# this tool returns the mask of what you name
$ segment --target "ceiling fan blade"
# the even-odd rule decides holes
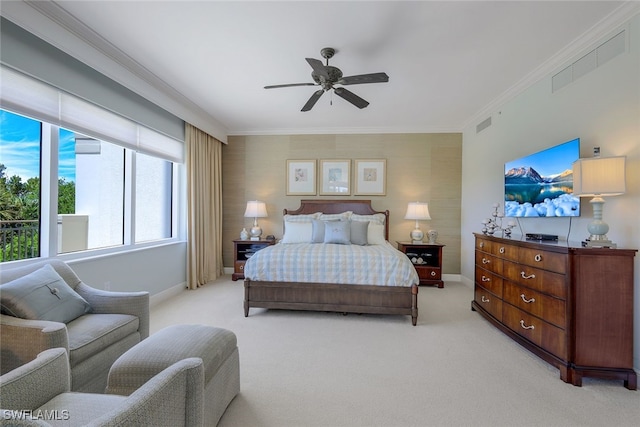
[[[324,79],[328,80],[329,76],[327,72],[325,67],[320,60],[312,58],[306,58],[306,60],[313,69],[317,76],[323,77]]]
[[[272,85],[264,86],[265,89],[280,88],[286,87],[305,86],[314,86],[317,84],[313,83],[294,83],[292,84],[288,84]]]
[[[301,110],[303,112],[311,110],[312,108],[325,91],[321,89],[320,89],[313,94],[306,103]]]
[[[349,76],[343,77],[336,83],[344,85],[360,84],[369,83],[379,83],[388,82],[389,78],[387,74],[383,72],[379,72],[381,73],[376,73],[359,75]]]
[[[341,87],[334,89],[334,93],[339,96],[361,109],[367,107],[370,103],[363,99],[346,89]]]

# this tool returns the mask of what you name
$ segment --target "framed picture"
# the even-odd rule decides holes
[[[323,195],[350,195],[350,160],[325,160],[320,160],[321,183],[320,194]]]
[[[386,195],[386,159],[373,159],[371,160],[355,160],[355,195]]]
[[[287,160],[287,186],[286,195],[316,195],[316,160]]]

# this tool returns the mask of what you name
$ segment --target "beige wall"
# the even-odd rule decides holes
[[[435,229],[439,232],[438,241],[446,245],[443,254],[443,274],[460,274],[461,184],[462,135],[458,133],[437,134],[311,135],[251,136],[231,136],[223,149],[223,254],[225,267],[233,267],[233,240],[238,238],[243,227],[250,227],[253,220],[243,217],[247,199],[266,201],[269,217],[258,220],[264,235],[273,234],[278,238],[282,238],[282,212],[284,208],[296,209],[301,199],[349,199],[371,199],[374,210],[390,210],[390,241],[395,245],[396,240],[407,241],[415,222],[403,219],[408,201],[428,201],[432,220],[420,222],[422,230]],[[286,163],[287,159],[386,159],[387,171],[386,196],[286,196]],[[351,186],[353,195],[353,162],[351,162]]]

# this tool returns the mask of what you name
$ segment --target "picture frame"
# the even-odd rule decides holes
[[[320,159],[320,166],[321,181],[320,190],[320,195],[350,195],[351,191],[350,184],[350,160],[334,159]]]
[[[316,170],[317,162],[314,158],[313,160],[286,160],[287,176],[287,180],[286,195],[316,195],[317,189],[316,179],[317,175]]]
[[[386,159],[362,159],[360,160],[355,160],[354,171],[355,169],[355,195],[386,195]]]

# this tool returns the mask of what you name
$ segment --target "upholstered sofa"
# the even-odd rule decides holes
[[[203,402],[204,372],[202,360],[198,358],[183,359],[164,369],[128,396],[104,394],[69,392],[70,381],[68,359],[64,348],[54,348],[40,353],[36,359],[0,377],[0,391],[2,398],[0,420],[2,425],[35,425],[44,426],[55,425],[78,426],[203,426]]]
[[[93,288],[82,282],[67,264],[59,260],[46,260],[14,268],[1,268],[0,273],[0,298],[2,302],[2,313],[0,317],[0,344],[1,360],[0,373],[4,374],[35,359],[38,354],[47,349],[61,347],[67,350],[70,366],[72,391],[104,393],[109,369],[117,358],[149,335],[149,292],[109,292]]]

